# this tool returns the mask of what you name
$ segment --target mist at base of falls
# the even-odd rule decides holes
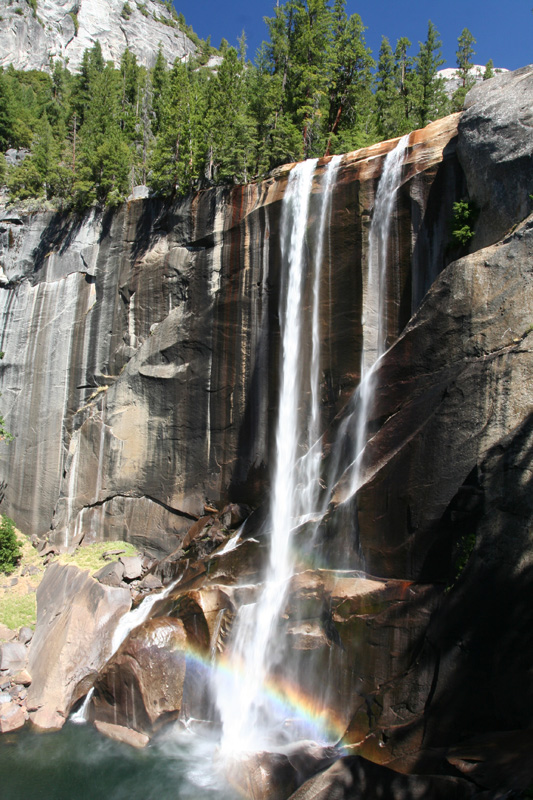
[[[143,751],[103,738],[90,726],[67,724],[61,731],[53,734],[38,734],[24,731],[3,735],[0,739],[0,795],[3,800],[117,800],[207,800],[235,800],[235,790],[225,782],[222,772],[216,765],[216,746],[214,742],[175,728],[156,739]]]

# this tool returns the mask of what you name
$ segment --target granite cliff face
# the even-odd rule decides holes
[[[389,242],[396,248],[398,269],[387,277],[387,348],[378,365],[368,419],[369,438],[356,488],[348,478],[349,456],[342,449],[332,501],[315,536],[324,560],[319,570],[303,563],[291,580],[282,610],[283,648],[279,655],[304,695],[324,701],[351,755],[295,796],[312,798],[342,784],[349,799],[352,776],[369,769],[379,786],[389,773],[363,765],[359,755],[402,772],[449,776],[438,787],[399,781],[396,796],[467,797],[481,791],[524,790],[533,778],[530,758],[533,720],[531,623],[533,382],[533,220],[530,197],[533,192],[533,67],[498,77],[470,93],[465,114],[448,118],[410,135]],[[147,201],[132,202],[118,212],[75,219],[57,216],[5,217],[0,223],[2,270],[2,411],[17,440],[2,450],[3,506],[24,530],[50,534],[59,545],[121,536],[164,558],[153,572],[166,585],[179,581],[103,666],[99,660],[91,717],[100,725],[120,725],[148,737],[177,715],[211,720],[208,691],[191,653],[206,660],[223,650],[240,607],[256,600],[266,546],[257,523],[269,487],[279,363],[280,209],[291,164],[261,184],[203,191],[170,207]],[[332,193],[331,222],[322,275],[320,325],[323,356],[321,386],[324,475],[335,456],[335,445],[360,379],[362,335],[361,298],[368,284],[368,232],[385,155],[396,143],[387,142],[343,157]],[[470,253],[458,258],[449,248],[452,203],[463,196],[475,200],[480,212]],[[62,718],[95,677],[78,671],[61,696],[32,686],[38,720]],[[257,507],[235,549],[213,552],[227,538],[234,509],[215,516],[230,501]],[[313,250],[325,162],[317,163],[311,195],[307,247]],[[43,675],[58,655],[36,634]],[[306,544],[306,523],[295,534],[297,545]],[[156,692],[177,674],[172,693]]]
[[[12,65],[18,70],[49,70],[51,59],[63,61],[73,71],[78,71],[84,51],[100,41],[104,60],[112,60],[117,67],[123,52],[127,47],[136,56],[139,63],[147,67],[153,67],[160,45],[167,63],[172,64],[176,58],[182,59],[195,52],[195,45],[179,28],[168,9],[158,0],[147,0],[143,3],[125,3],[121,0],[39,0],[35,15],[30,4],[25,1],[16,6],[8,0],[0,0],[0,13],[2,20],[0,35],[0,66]]]
[[[279,211],[289,169],[258,185],[203,191],[169,208],[150,201],[131,202],[118,213],[92,214],[80,219],[42,214],[24,218],[8,215],[1,221],[3,286],[3,404],[5,419],[17,440],[3,450],[4,503],[25,531],[42,534],[51,526],[54,540],[64,544],[120,535],[164,553],[173,550],[207,503],[221,507],[230,500],[256,504],[264,498],[272,447],[272,419],[277,389],[279,232]],[[361,290],[365,277],[366,232],[382,160],[394,141],[346,156],[333,194],[332,223],[321,314],[327,351],[322,394],[324,425],[339,412],[359,380],[361,336]],[[390,336],[402,329],[444,262],[452,203],[465,188],[455,154],[456,117],[451,117],[413,135],[401,197],[401,214],[397,226],[402,265],[390,295]],[[318,203],[323,164],[316,171],[312,207]]]

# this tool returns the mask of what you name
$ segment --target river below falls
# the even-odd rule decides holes
[[[223,778],[214,765],[215,743],[175,729],[143,750],[137,750],[102,737],[92,726],[68,723],[57,733],[37,734],[26,730],[4,735],[0,738],[0,800],[205,800],[235,800],[235,790],[225,786]]]

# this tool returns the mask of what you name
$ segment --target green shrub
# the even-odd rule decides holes
[[[75,35],[77,36],[78,35],[79,27],[79,22],[78,18],[77,13],[76,11],[71,11],[70,10],[69,15],[73,21],[75,30]]]
[[[7,574],[11,573],[15,568],[18,560],[21,554],[21,547],[16,536],[14,522],[9,517],[3,516],[0,525],[0,570]]]
[[[473,227],[478,215],[478,211],[474,204],[470,201],[462,200],[453,204],[452,235],[452,244],[457,247],[465,248],[474,235],[474,231]]]
[[[131,6],[130,6],[128,2],[125,2],[122,9],[121,13],[121,17],[125,19],[125,20],[129,20],[133,11]]]

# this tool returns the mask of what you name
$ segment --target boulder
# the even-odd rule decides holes
[[[181,710],[186,667],[186,656],[188,648],[188,638],[183,621],[164,617],[146,622],[131,633],[98,676],[90,712],[91,718],[103,722],[111,722],[149,734],[164,722],[177,718]]]
[[[26,722],[26,718],[24,710],[21,706],[14,702],[8,703],[0,703],[0,733],[7,733],[22,728]]]
[[[139,589],[146,591],[151,591],[156,590],[162,588],[163,584],[160,578],[152,573],[148,573],[139,583]]]
[[[121,556],[119,559],[124,568],[123,575],[123,579],[127,581],[131,581],[141,577],[142,573],[142,560],[140,556]]]
[[[112,634],[120,617],[131,608],[131,598],[127,589],[104,586],[76,567],[53,563],[47,570],[37,591],[37,622],[34,636],[29,649],[29,670],[33,679],[28,695],[27,705],[32,723],[39,729],[58,729],[64,724],[71,707],[86,691],[82,681],[100,670],[110,656]]]
[[[13,683],[18,685],[28,687],[32,682],[32,678],[27,670],[23,669],[12,676]]]
[[[390,800],[419,800],[423,798],[430,800],[465,800],[477,794],[477,787],[459,778],[400,774],[356,756],[348,756],[337,761],[327,769],[304,783],[294,794],[290,795],[290,800],[374,800],[380,797]]]
[[[286,800],[298,785],[297,770],[292,766],[288,757],[284,753],[266,752],[261,752],[224,759],[224,776],[236,792],[238,796],[254,798],[254,800]]]
[[[102,584],[109,586],[116,587],[120,586],[125,573],[124,564],[118,561],[113,561],[103,566],[103,567],[93,574],[93,578],[97,580]]]
[[[25,668],[28,658],[28,651],[24,644],[20,642],[11,641],[0,645],[0,670],[11,675]]]
[[[26,645],[30,643],[34,633],[31,627],[24,626],[20,628],[18,636],[18,641]]]
[[[96,720],[94,724],[97,730],[102,734],[113,740],[126,744],[138,749],[143,749],[149,742],[149,737],[139,732],[123,726]]]
[[[12,630],[6,626],[0,623],[0,642],[6,642],[12,640],[16,638],[16,633]]]

